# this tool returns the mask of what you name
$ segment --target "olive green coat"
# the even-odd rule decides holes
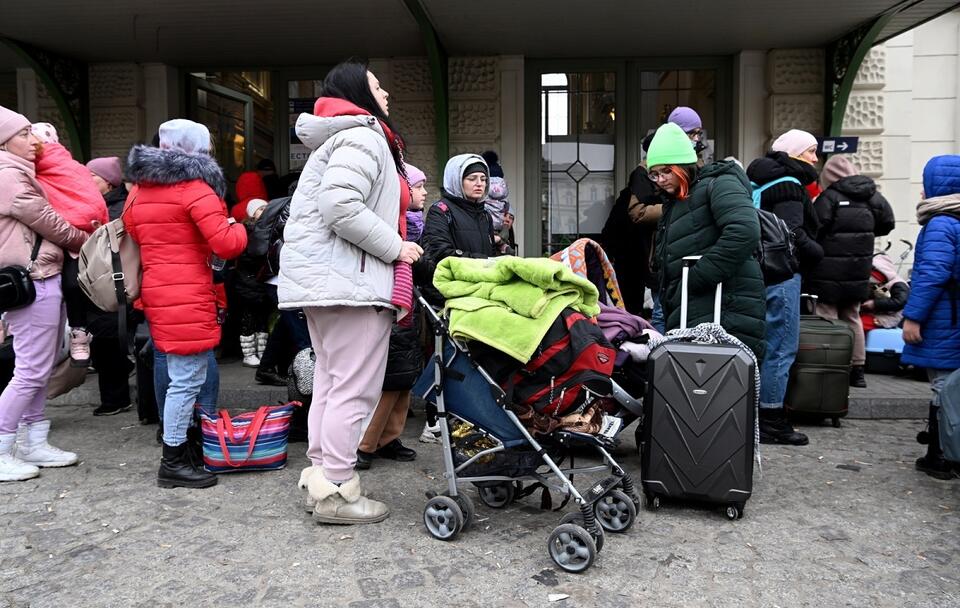
[[[727,332],[737,337],[753,350],[760,362],[763,358],[765,347],[765,287],[760,267],[754,255],[760,239],[760,224],[751,199],[751,187],[745,173],[733,162],[716,162],[701,169],[688,198],[682,201],[670,200],[665,203],[658,231],[656,255],[660,278],[660,296],[668,330],[680,327],[682,258],[688,256],[703,256],[690,270],[689,281],[690,297],[687,326],[692,327],[703,322],[712,322],[716,287],[722,281],[721,324]]]

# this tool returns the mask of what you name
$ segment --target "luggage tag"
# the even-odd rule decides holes
[[[623,425],[623,421],[621,418],[604,414],[602,417],[601,429],[599,434],[612,439],[618,434]]]

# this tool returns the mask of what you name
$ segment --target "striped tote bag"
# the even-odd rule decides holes
[[[231,417],[227,409],[221,409],[214,417],[198,407],[203,438],[203,456],[205,468],[212,473],[243,471],[277,470],[285,467],[287,459],[287,447],[290,422],[295,407],[301,406],[299,402],[291,402],[284,405],[265,405],[256,410]]]

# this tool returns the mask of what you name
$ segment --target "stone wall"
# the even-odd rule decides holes
[[[878,241],[881,248],[888,241],[894,242],[891,252],[895,258],[906,248],[898,239],[914,242],[919,231],[914,209],[921,196],[923,166],[934,155],[960,153],[960,23],[960,11],[953,11],[870,50],[858,72],[843,124],[843,134],[860,136],[860,150],[852,157],[861,172],[874,178],[896,212],[897,226],[893,234]]]
[[[133,63],[110,63],[106,64],[91,64],[89,70],[89,82],[91,133],[91,157],[110,156],[118,156],[124,158],[132,145],[146,140],[145,124],[143,72],[140,65]]]
[[[768,52],[766,78],[769,95],[767,103],[767,134],[769,139],[764,148],[769,150],[769,144],[782,133],[793,128],[805,130],[817,135],[822,135],[824,126],[823,110],[824,106],[823,90],[825,54],[822,49],[775,49]]]

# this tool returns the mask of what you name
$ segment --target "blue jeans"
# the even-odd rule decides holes
[[[651,293],[653,302],[653,306],[651,318],[651,324],[659,333],[664,334],[665,332],[665,320],[662,307],[660,302],[659,291],[657,290],[651,290]]]
[[[766,352],[761,366],[760,409],[782,408],[787,388],[787,383],[790,369],[796,357],[799,345],[801,276],[797,274],[792,278],[766,288]]]
[[[219,391],[219,374],[216,360],[212,350],[192,355],[177,355],[164,353],[154,349],[154,389],[160,418],[163,422],[164,443],[174,446],[179,445],[186,440],[186,428],[192,425],[194,404],[199,404],[203,410],[212,414],[216,409]],[[185,369],[198,375],[187,380],[183,378]],[[185,416],[184,426],[179,431],[179,421]],[[168,410],[171,405],[174,409],[168,418]],[[199,379],[196,390],[192,388],[198,377]],[[189,387],[189,392],[183,393],[184,387]],[[188,404],[183,402],[188,396],[190,400]],[[202,360],[202,365],[194,360]],[[167,435],[171,432],[177,434]],[[176,401],[171,400],[172,396]]]

